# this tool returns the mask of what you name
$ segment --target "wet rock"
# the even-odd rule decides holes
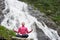
[[[60,35],[60,27],[58,27],[57,30],[59,37]]]
[[[50,40],[44,33],[43,31],[36,26],[36,28],[37,36],[38,40]]]
[[[58,27],[57,26],[54,21],[53,21],[43,13],[42,13],[38,10],[34,10],[34,9],[30,7],[30,10],[28,7],[29,11],[30,15],[31,15],[37,18],[37,19],[40,23],[41,21],[45,22],[46,25],[50,28],[57,30]],[[44,33],[43,31],[36,26],[36,28],[37,36],[38,40],[50,40]]]
[[[35,10],[30,7],[28,9],[30,8],[29,12],[30,14],[31,15],[37,18],[37,20],[41,22],[41,21],[45,22],[45,23],[48,27],[56,30],[57,28],[57,26],[54,21],[53,21],[43,13],[38,10]]]
[[[1,23],[4,17],[4,16],[2,12],[4,8],[5,10],[5,7],[4,0],[0,0],[0,23]]]

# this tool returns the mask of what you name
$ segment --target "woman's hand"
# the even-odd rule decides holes
[[[31,29],[31,33],[33,30],[34,29]]]
[[[33,30],[32,28],[31,31],[29,31],[30,34]]]
[[[19,32],[13,29],[14,32],[18,33]]]
[[[14,28],[13,31],[15,32]]]

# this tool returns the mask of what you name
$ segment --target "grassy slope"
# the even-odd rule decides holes
[[[56,22],[56,24],[60,25],[59,22],[60,24],[60,0],[20,0],[22,1],[32,5],[36,8],[42,12],[43,12],[54,21]]]
[[[9,30],[2,26],[0,26],[0,36],[4,37],[5,39],[9,40],[11,36],[15,36],[15,33],[11,30]]]

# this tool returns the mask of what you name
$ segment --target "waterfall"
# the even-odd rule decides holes
[[[24,22],[25,22],[26,25],[25,25],[30,31],[33,27],[33,30],[36,30],[34,25],[32,24],[34,23],[38,24],[37,25],[45,34],[47,36],[52,40],[60,40],[60,38],[57,32],[57,31],[54,30],[47,27],[44,22],[40,23],[42,22],[36,21],[38,20],[34,17],[30,15],[29,14],[28,9],[28,5],[26,3],[16,0],[5,0],[5,9],[3,10],[4,16],[5,17],[3,21],[2,20],[1,25],[5,26],[7,29],[12,30],[13,30],[13,27],[16,31],[18,27],[19,28],[20,25],[21,27],[21,23]],[[33,32],[29,34],[29,38],[33,38],[35,40],[39,40],[37,39],[37,35],[36,31],[33,31]],[[8,11],[8,12],[7,13],[7,11]],[[42,25],[43,24],[45,25]],[[32,27],[32,25],[33,25],[33,26]]]

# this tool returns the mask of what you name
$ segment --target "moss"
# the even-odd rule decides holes
[[[0,25],[0,36],[3,37],[8,40],[11,38],[9,37],[15,36],[15,32],[14,32],[11,30],[6,29],[5,27]]]
[[[52,18],[54,21],[60,21],[60,16],[56,16]]]

